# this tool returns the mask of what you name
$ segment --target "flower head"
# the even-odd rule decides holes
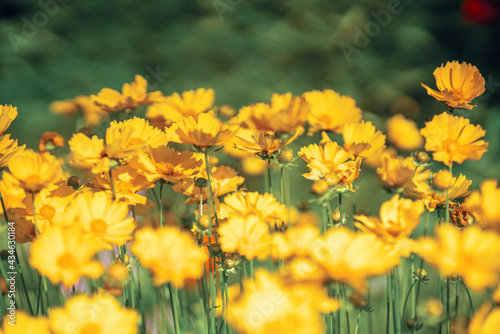
[[[387,132],[387,137],[388,141],[395,145],[399,149],[407,151],[413,151],[421,148],[423,144],[423,139],[415,122],[407,119],[401,114],[397,114],[386,122]]]
[[[7,135],[2,136],[0,140],[0,169],[5,168],[14,157],[25,149],[25,145],[19,146],[17,140],[10,139],[10,134],[5,134]]]
[[[3,136],[4,132],[8,129],[12,122],[17,116],[18,114],[17,107],[13,107],[12,105],[0,105],[0,136]]]
[[[99,125],[101,121],[109,118],[109,114],[104,110],[101,107],[97,106],[89,96],[78,96],[73,99],[61,101],[56,101],[50,104],[50,108],[53,113],[58,114],[65,116],[70,116],[75,114],[80,111],[83,115],[85,122],[88,126],[94,127]]]
[[[398,156],[393,157],[390,153],[384,153],[381,157],[381,164],[376,171],[380,179],[385,187],[391,189],[398,189],[403,187],[409,179],[410,180],[413,176],[414,172],[415,174],[420,173],[423,169],[423,167],[417,167],[412,158],[411,157],[405,158]]]
[[[301,127],[294,132],[280,135],[279,136],[271,132],[259,131],[255,131],[247,129],[241,129],[235,137],[233,144],[237,149],[247,152],[253,153],[265,158],[270,157],[274,154],[293,141],[303,132],[303,128]]]
[[[473,191],[464,203],[466,207],[472,210],[480,225],[494,230],[500,233],[500,189],[496,180],[485,180],[480,187],[480,191]]]
[[[380,152],[385,146],[385,140],[386,136],[380,131],[376,131],[375,126],[370,122],[360,121],[362,122],[346,124],[343,130],[344,148],[353,152],[355,156],[367,157]]]
[[[10,324],[11,320],[10,316],[5,316],[3,322],[3,332],[0,328],[0,333],[5,334],[27,334],[31,333],[44,334],[52,334],[52,331],[50,329],[49,322],[47,318],[43,316],[32,316],[28,314],[23,310],[17,309],[15,315],[15,320],[14,325]]]
[[[485,303],[476,311],[469,324],[468,329],[468,334],[484,334],[495,333],[500,327],[500,309],[497,308],[491,309],[491,306]]]

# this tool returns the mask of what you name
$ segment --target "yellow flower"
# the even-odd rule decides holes
[[[109,158],[105,156],[104,145],[104,140],[94,136],[91,138],[82,133],[78,133],[73,135],[68,143],[71,151],[70,155],[69,162],[72,167],[84,170],[92,170],[93,173],[108,172],[110,167],[110,162]]]
[[[348,96],[343,96],[330,89],[326,89],[322,91],[313,91],[304,93],[303,96],[310,106],[310,112],[308,116],[308,121],[311,126],[309,130],[309,134],[322,130],[331,131],[338,133],[342,133],[345,124],[354,123],[360,121],[362,112],[360,108],[356,107],[356,103],[354,99]]]
[[[162,124],[163,127],[168,126],[181,120],[182,118],[190,116],[197,120],[199,114],[206,112],[213,107],[215,96],[213,89],[208,89],[200,88],[196,90],[185,91],[180,95],[176,92],[171,95],[166,97],[160,102],[149,106],[145,116],[154,123]]]
[[[236,140],[233,144],[238,149],[260,155],[263,157],[269,157],[271,156],[296,139],[303,132],[303,128],[301,127],[293,133],[289,134],[284,134],[279,136],[270,132],[260,131],[254,131],[246,129],[241,129],[236,136]]]
[[[158,91],[147,93],[147,82],[141,75],[136,75],[133,83],[125,83],[122,88],[122,93],[112,89],[104,88],[96,95],[90,95],[93,102],[98,106],[104,110],[109,112],[120,111],[128,111],[136,108],[140,105],[148,105],[156,102],[160,102],[163,98],[162,93]]]
[[[42,334],[52,334],[50,329],[49,322],[47,318],[43,316],[31,316],[22,310],[18,309],[15,312],[15,320],[13,323],[16,325],[8,324],[13,320],[7,315],[5,316],[3,322],[3,332],[0,328],[0,333],[5,334],[29,334],[33,333]]]
[[[224,144],[236,134],[239,128],[238,126],[234,125],[225,124],[215,116],[214,111],[208,111],[210,112],[200,114],[197,119],[190,116],[182,119],[165,130],[167,134],[172,142],[181,143],[187,145],[192,145],[198,148],[207,149],[205,148]]]
[[[221,224],[218,231],[220,237],[219,240],[222,250],[226,252],[234,252],[246,257],[247,259],[251,260],[255,258],[262,260],[266,258],[270,253],[271,241],[271,237],[268,225],[256,216],[252,216],[248,217],[234,217],[230,219],[225,223]]]
[[[94,193],[88,192],[84,192],[75,197],[66,211],[67,213],[66,220],[73,222],[83,230],[85,234],[94,236],[101,248],[112,249],[112,245],[121,246],[132,239],[132,234],[136,226],[132,217],[127,218],[129,211],[129,207],[127,203],[113,201],[109,195],[103,192]]]
[[[20,187],[17,181],[9,172],[3,171],[1,180],[0,181],[0,191],[4,200],[5,205],[8,213],[12,208],[22,208],[24,205],[22,200],[26,197],[26,193],[22,187]],[[0,213],[3,214],[3,209],[0,204]]]
[[[134,334],[138,333],[138,324],[140,316],[135,310],[123,308],[115,298],[106,294],[97,294],[91,297],[84,294],[80,294],[69,298],[63,307],[52,308],[49,312],[49,318],[54,334],[71,334],[75,333],[84,334],[97,333],[120,334]]]
[[[143,175],[151,182],[162,180],[168,183],[176,183],[182,180],[190,177],[199,172],[199,170],[203,163],[202,161],[196,159],[193,153],[188,150],[182,152],[178,152],[174,149],[166,146],[160,146],[156,148],[149,147],[147,153],[141,153],[130,162],[130,165],[140,170]]]
[[[74,227],[68,228],[58,226],[54,226],[41,235],[32,243],[30,251],[30,264],[34,268],[42,275],[47,277],[54,285],[62,282],[66,287],[70,287],[76,284],[81,277],[85,276],[95,279],[99,278],[104,272],[104,267],[99,261],[93,260],[94,255],[102,249],[95,239],[91,237],[83,235],[80,229]]]
[[[436,229],[434,238],[423,238],[419,240],[419,245],[416,252],[426,261],[438,270],[443,277],[453,277],[457,275],[462,277],[465,284],[472,290],[478,293],[489,287],[495,286],[498,282],[500,271],[500,264],[498,260],[500,256],[500,237],[496,233],[485,231],[473,226],[460,230],[453,226],[448,224],[443,224]]]
[[[434,90],[423,84],[422,85],[427,91],[429,95],[435,98],[439,101],[445,101],[448,106],[452,108],[471,109],[476,106],[468,104],[474,99],[484,93],[485,89],[485,81],[476,67],[464,62],[452,61],[435,69],[434,74],[439,91]]]
[[[183,288],[187,279],[199,279],[203,274],[206,257],[203,249],[197,245],[191,235],[172,227],[164,227],[159,230],[153,230],[149,228],[144,228],[136,232],[135,240],[131,246],[131,251],[136,255],[143,266],[152,272],[154,279],[154,283],[157,287],[169,281],[175,288]]]
[[[401,114],[397,114],[386,122],[387,132],[387,137],[388,141],[395,145],[399,149],[407,151],[411,151],[420,149],[423,144],[423,139],[415,122],[407,119]]]
[[[432,189],[430,185],[430,177],[431,173],[430,170],[426,170],[421,173],[415,175],[412,179],[407,181],[403,194],[423,201],[427,209],[432,212],[440,205],[446,205],[446,192],[441,190]],[[461,174],[457,177],[453,178],[450,186],[448,189],[448,198],[450,202],[454,199],[467,196],[470,192],[468,189],[472,181],[466,179],[466,177]]]
[[[27,192],[36,193],[48,187],[52,184],[56,183],[62,179],[62,170],[59,160],[55,157],[47,153],[43,154],[39,154],[30,149],[14,157],[10,162],[8,166],[11,173],[23,189]]]
[[[412,178],[416,167],[417,169],[416,174],[422,171],[424,167],[417,167],[413,161],[412,157],[404,158],[398,156],[394,157],[388,153],[383,153],[381,159],[381,164],[376,171],[380,179],[383,183],[386,188],[394,189],[398,189],[404,186],[406,182]]]
[[[24,150],[26,146],[25,145],[19,146],[17,140],[10,139],[10,134],[5,134],[0,140],[0,169],[5,168],[8,164],[16,155]]]
[[[467,160],[479,160],[487,150],[488,143],[483,140],[477,140],[485,136],[485,132],[480,125],[473,126],[468,119],[451,115],[445,112],[439,115],[435,115],[431,121],[426,123],[426,126],[421,131],[422,136],[426,138],[425,149],[432,152],[434,160],[443,162],[445,165],[450,166],[455,162],[460,164]]]
[[[476,311],[469,324],[468,330],[467,334],[489,334],[496,333],[500,327],[500,309],[496,308],[491,311],[491,306],[485,303]]]
[[[92,99],[88,96],[78,96],[73,99],[61,101],[56,101],[50,104],[50,108],[53,113],[58,114],[65,116],[70,116],[75,114],[81,111],[84,117],[85,122],[88,126],[93,127],[97,126],[105,119],[109,119],[109,114],[104,110],[95,104]]]
[[[0,105],[0,136],[3,136],[4,132],[8,129],[12,122],[17,116],[18,114],[17,107],[13,107],[12,105]]]
[[[356,156],[367,157],[378,153],[385,148],[385,140],[386,136],[380,131],[376,131],[375,126],[370,122],[360,121],[362,122],[346,124],[343,131],[344,147],[347,150],[351,150]]]
[[[312,256],[312,249],[311,245],[320,237],[320,230],[316,227],[306,225],[304,226],[299,226],[289,229],[287,229],[285,233],[277,233],[273,235],[273,257],[275,258],[286,259],[292,257],[307,257]]]
[[[474,214],[477,218],[480,225],[494,230],[500,232],[500,189],[496,180],[485,180],[480,187],[480,191],[473,191],[464,203],[466,207],[473,211]]]

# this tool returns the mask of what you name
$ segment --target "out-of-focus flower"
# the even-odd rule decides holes
[[[488,334],[497,332],[500,327],[500,309],[496,308],[491,311],[491,305],[485,303],[478,309],[472,318],[469,324],[468,329],[468,334]]]
[[[423,84],[422,85],[427,91],[429,95],[435,98],[439,101],[444,101],[448,106],[452,108],[471,109],[476,106],[468,104],[474,99],[484,93],[485,89],[485,81],[477,68],[465,62],[451,61],[440,67],[436,68],[433,74],[439,91],[434,90]]]
[[[62,282],[66,287],[70,287],[76,284],[81,277],[85,276],[95,279],[99,278],[104,272],[104,267],[99,261],[93,260],[94,255],[102,249],[99,243],[92,237],[82,234],[80,229],[75,227],[70,228],[54,226],[39,236],[32,244],[30,251],[30,263],[41,275],[45,276],[55,285]]]
[[[405,158],[398,156],[393,157],[390,153],[383,153],[381,160],[381,165],[377,168],[376,172],[380,179],[383,183],[385,187],[391,189],[396,190],[403,187],[407,181],[413,177],[414,171],[415,174],[420,173],[423,169],[423,167],[417,167],[412,158],[411,157]],[[417,169],[415,172],[415,167]]]
[[[435,115],[431,121],[426,123],[426,127],[421,130],[421,134],[426,139],[425,148],[428,151],[433,152],[433,159],[444,163],[445,165],[450,166],[455,162],[460,164],[467,160],[479,160],[487,150],[488,143],[483,140],[477,140],[485,136],[485,132],[480,125],[473,126],[469,120],[462,117],[453,116],[445,112],[439,115]]]
[[[353,152],[355,156],[367,157],[378,153],[385,148],[385,141],[386,137],[381,131],[377,131],[374,125],[370,122],[360,121],[362,122],[346,124],[343,130],[344,148]]]
[[[293,257],[312,257],[313,253],[313,249],[311,246],[320,236],[320,230],[316,227],[306,225],[304,226],[300,226],[289,229],[284,233],[277,233],[273,235],[273,252],[272,254],[275,259],[287,259]]]
[[[354,123],[360,121],[362,112],[360,108],[357,107],[354,99],[348,96],[343,96],[330,89],[326,89],[322,91],[313,91],[304,93],[303,96],[310,106],[310,112],[308,116],[308,121],[311,126],[309,130],[309,134],[323,130],[328,131],[332,131],[338,133],[342,133],[345,124]]]
[[[53,113],[58,114],[65,116],[71,116],[77,114],[80,110],[83,115],[86,124],[91,127],[95,127],[99,125],[103,119],[109,119],[109,114],[104,110],[95,104],[89,96],[78,96],[73,99],[61,101],[56,101],[50,104],[50,108]]]
[[[18,181],[9,173],[3,170],[2,177],[0,181],[0,191],[4,200],[5,205],[8,213],[12,208],[22,208],[24,205],[22,200],[26,197],[26,193],[22,187],[20,187]],[[3,214],[3,209],[0,204],[0,213]]]
[[[43,316],[32,316],[28,314],[24,311],[16,308],[15,319],[14,325],[8,323],[12,321],[9,316],[5,316],[3,322],[3,332],[0,328],[0,334],[27,334],[31,333],[44,334],[52,334],[50,329],[49,322],[47,318]]]
[[[3,136],[4,132],[8,129],[12,122],[17,116],[18,114],[17,107],[13,107],[12,105],[0,105],[0,136]]]
[[[435,237],[431,238],[427,237],[423,238],[418,241],[417,253],[421,256],[430,264],[439,270],[440,275],[444,277],[453,277],[457,275],[462,277],[465,284],[472,290],[476,292],[480,292],[489,287],[495,286],[498,283],[500,271],[500,264],[497,259],[500,257],[500,238],[496,233],[485,231],[473,226],[464,229],[460,229],[448,224],[443,224],[435,230]]]
[[[131,251],[136,255],[143,266],[151,271],[153,275],[155,285],[159,286],[169,281],[175,288],[183,288],[187,279],[198,279],[203,275],[204,265],[206,257],[202,248],[197,246],[191,235],[171,227],[164,227],[159,230],[155,230],[148,228],[143,228],[136,232],[135,240],[131,246]]]
[[[64,145],[64,139],[61,135],[56,132],[45,132],[42,136],[39,142],[39,151],[40,153],[44,153],[48,151],[51,151],[58,147],[63,147]]]
[[[108,333],[113,334],[117,333],[130,334],[136,334],[138,331],[139,314],[135,310],[123,308],[115,298],[107,294],[97,294],[90,297],[84,294],[80,294],[69,298],[63,307],[52,308],[49,313],[49,317],[52,329],[54,334],[87,333]]]
[[[18,141],[10,138],[10,134],[7,134],[0,138],[0,169],[5,168],[14,157],[25,149],[26,145],[18,146]]]
[[[386,122],[387,133],[387,137],[388,141],[395,145],[399,149],[407,151],[413,151],[421,148],[423,144],[423,138],[420,134],[419,129],[414,121],[406,119],[402,114],[397,114]]]
[[[136,75],[135,80],[131,83],[125,83],[122,88],[122,93],[109,88],[104,88],[96,95],[91,95],[92,101],[99,107],[108,112],[123,111],[129,111],[130,109],[134,109],[141,105],[148,105],[153,103],[162,101],[163,97],[161,92],[158,91],[147,93],[147,82],[141,75]]]
[[[236,140],[233,144],[237,147],[235,148],[256,154],[266,159],[274,154],[293,141],[303,132],[303,128],[301,127],[293,133],[290,133],[279,135],[269,132],[261,131],[254,131],[245,129],[241,129],[236,136]]]
[[[469,197],[466,200],[464,204],[468,208],[473,212],[476,217],[479,224],[484,227],[500,232],[500,188],[497,180],[485,180],[480,187],[480,191],[473,191]]]

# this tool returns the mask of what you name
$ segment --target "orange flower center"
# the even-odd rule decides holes
[[[131,183],[129,182],[118,180],[115,185],[116,189],[116,192],[121,194],[128,195],[135,194],[134,189]]]
[[[457,102],[462,101],[463,99],[463,92],[458,90],[454,90],[453,93],[453,99]]]
[[[157,173],[167,176],[171,176],[174,175],[175,171],[175,166],[172,164],[168,162],[161,162],[156,164],[156,169]]]
[[[55,216],[56,211],[54,207],[51,205],[47,204],[43,204],[39,211],[39,215],[43,217],[43,219],[51,221]]]
[[[67,252],[64,253],[58,257],[56,262],[58,267],[63,268],[69,270],[74,270],[78,269],[77,261],[75,257],[71,253]]]
[[[40,184],[42,183],[42,180],[40,176],[38,175],[31,175],[27,177],[26,177],[24,181],[25,186],[26,190],[30,191],[31,192],[36,192],[40,190],[41,188]]]
[[[90,230],[96,234],[103,234],[107,232],[108,228],[108,224],[102,219],[98,218],[99,219],[95,219],[90,222]]]
[[[82,334],[100,334],[102,333],[101,326],[98,325],[94,323],[87,323],[80,329],[79,333]]]
[[[144,141],[142,139],[135,137],[134,137],[130,139],[127,144],[131,146],[134,145],[138,145],[143,143]]]
[[[460,146],[456,140],[448,139],[443,142],[444,149],[445,148],[448,152],[452,153],[457,152]]]

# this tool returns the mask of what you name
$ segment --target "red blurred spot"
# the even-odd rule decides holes
[[[496,22],[500,19],[500,7],[498,1],[488,0],[465,0],[461,6],[461,10],[466,20],[471,21],[475,23],[482,24],[488,24]]]

